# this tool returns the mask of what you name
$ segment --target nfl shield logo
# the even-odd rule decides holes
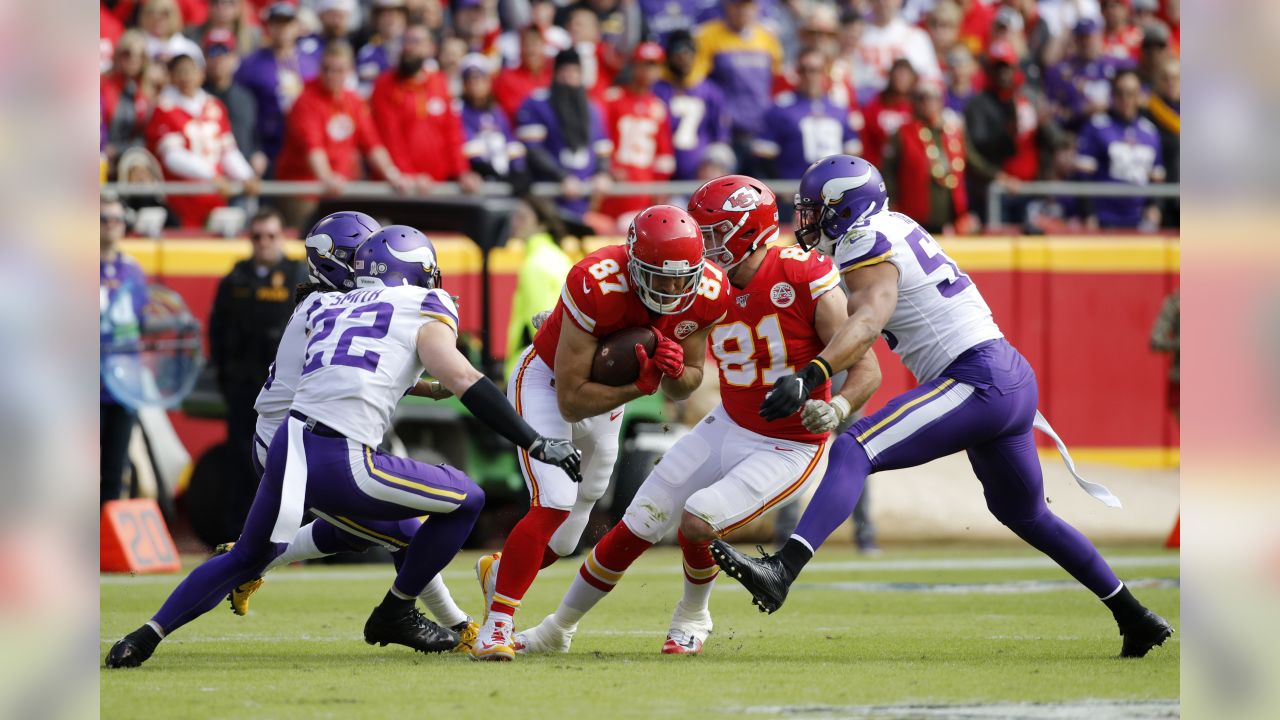
[[[746,308],[749,297],[749,294],[743,294],[736,297],[736,303],[739,308]]]

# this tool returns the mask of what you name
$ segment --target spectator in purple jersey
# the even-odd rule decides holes
[[[729,147],[729,124],[720,90],[708,80],[693,81],[691,74],[696,52],[692,35],[686,30],[675,30],[668,35],[666,45],[666,78],[658,81],[653,88],[654,93],[666,103],[670,114],[676,166],[672,179],[681,180],[697,179],[699,168],[708,153],[718,146],[721,158],[726,151],[732,157]]]
[[[516,115],[516,134],[526,147],[529,165],[533,179],[561,182],[563,195],[557,202],[562,210],[580,216],[588,210],[595,195],[609,185],[608,168],[612,145],[603,123],[601,111],[588,98],[582,83],[582,71],[577,51],[571,49],[562,51],[555,58],[552,84],[548,90],[537,90],[521,105]]]
[[[1074,131],[1080,129],[1092,115],[1105,112],[1108,108],[1111,83],[1118,70],[1130,66],[1127,61],[1105,55],[1100,25],[1093,19],[1082,19],[1073,28],[1073,48],[1065,59],[1049,67],[1045,73],[1044,88],[1056,119],[1065,127]]]
[[[1164,180],[1165,172],[1162,161],[1160,136],[1155,124],[1141,115],[1142,89],[1137,73],[1130,68],[1116,74],[1111,91],[1112,103],[1110,112],[1094,116],[1082,129],[1077,142],[1077,167],[1083,179],[1140,186]],[[1159,227],[1161,218],[1159,205],[1147,198],[1138,197],[1094,198],[1088,225],[1106,228],[1135,228],[1145,231],[1153,231]]]
[[[125,208],[118,196],[105,192],[100,198],[100,348],[102,353],[117,352],[133,352],[140,337],[143,308],[146,303],[146,279],[138,263],[121,252],[119,246],[126,229]],[[128,445],[136,419],[134,411],[121,403],[100,383],[100,504],[120,498],[125,470],[128,461]]]
[[[718,9],[718,0],[637,0],[643,20],[645,37],[666,46],[671,33],[678,31],[690,32],[697,23],[700,14],[710,8]]]
[[[384,72],[398,63],[401,44],[408,25],[409,14],[404,0],[374,0],[372,8],[372,19],[373,33],[356,53],[356,69],[361,93],[366,97],[371,93],[374,82]]]
[[[766,177],[799,180],[810,164],[828,156],[841,154],[860,155],[862,150],[858,135],[851,125],[848,106],[841,107],[832,100],[827,90],[829,64],[824,54],[817,50],[808,50],[800,55],[797,62],[798,83],[794,92],[781,93],[765,116],[763,130],[753,143],[753,151],[760,160],[760,165]]]
[[[301,91],[304,82],[318,74],[318,64],[299,55],[297,48],[299,29],[294,5],[284,2],[276,2],[269,7],[266,14],[267,45],[244,58],[234,78],[253,93],[258,105],[257,129],[261,150],[272,164],[283,144],[285,115]]]
[[[506,115],[495,101],[492,92],[492,61],[484,55],[472,54],[465,57],[461,64],[462,90],[461,120],[465,138],[463,150],[472,170],[487,180],[499,180],[512,182],[518,186],[527,185],[525,169],[525,148],[516,138]]]

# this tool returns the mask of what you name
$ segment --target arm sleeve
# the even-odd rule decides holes
[[[516,412],[512,404],[489,378],[485,377],[477,381],[460,396],[459,400],[475,417],[498,433],[518,446],[527,449],[538,439],[538,435]]]
[[[182,140],[171,137],[161,142],[161,161],[169,172],[177,176],[193,180],[210,180],[217,176],[216,169],[205,160],[181,145]]]

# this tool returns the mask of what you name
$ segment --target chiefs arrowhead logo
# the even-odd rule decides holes
[[[725,201],[722,206],[722,210],[732,212],[743,212],[756,209],[759,205],[761,201],[760,195],[752,188],[748,186],[743,186],[730,195]]]

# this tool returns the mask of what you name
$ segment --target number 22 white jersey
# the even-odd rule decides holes
[[[888,344],[920,383],[934,379],[962,353],[982,342],[1003,337],[977,287],[945,253],[935,240],[912,219],[898,212],[882,212],[871,216],[851,229],[834,247],[834,260],[842,273],[882,262],[891,262],[899,272],[897,305],[883,332]]]
[[[269,444],[275,432],[284,421],[291,407],[302,370],[308,340],[306,324],[308,315],[314,311],[327,306],[343,295],[338,292],[313,292],[296,306],[285,328],[267,379],[253,406],[258,414],[256,433],[263,442]]]
[[[451,297],[442,289],[429,290],[413,286],[353,289],[326,306],[318,307],[307,315],[308,344],[292,408],[363,444],[376,448],[388,428],[396,405],[424,372],[417,351],[418,330],[428,322],[442,322],[457,333],[457,311]]]

